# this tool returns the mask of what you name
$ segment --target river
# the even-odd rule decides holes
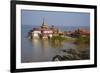
[[[52,61],[53,59],[56,55],[60,55],[63,54],[63,50],[75,49],[76,50],[79,52],[80,50],[83,51],[81,55],[82,55],[82,58],[79,60],[89,59],[90,55],[89,57],[90,51],[90,47],[91,46],[82,44],[80,45],[75,44],[72,42],[64,42],[61,44],[56,45],[52,42],[50,40],[46,40],[36,39],[31,40],[27,38],[27,34],[29,31],[30,30],[34,27],[32,26],[24,25],[22,26],[21,27],[21,61],[22,63],[35,62],[43,62]],[[76,29],[78,28],[72,27],[68,27],[64,29],[68,29],[65,31],[71,31]],[[76,60],[75,58],[74,60]]]

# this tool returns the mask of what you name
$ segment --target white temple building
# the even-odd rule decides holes
[[[58,29],[56,29],[53,25],[50,29],[48,26],[49,25],[45,23],[43,19],[43,22],[41,26],[37,28],[33,28],[31,32],[31,38],[51,38],[52,37],[54,33],[58,31]]]

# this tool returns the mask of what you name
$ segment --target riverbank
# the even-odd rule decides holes
[[[90,37],[88,36],[83,37],[81,36],[76,38],[70,37],[65,36],[67,37],[62,36],[64,37],[60,36],[54,36],[51,38],[52,42],[72,42],[76,44],[89,44],[90,42]]]

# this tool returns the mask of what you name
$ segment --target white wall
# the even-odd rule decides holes
[[[10,67],[9,69],[10,65],[10,0],[0,0],[0,73],[10,73]],[[61,73],[99,73],[100,71],[100,44],[99,46],[100,40],[100,32],[99,34],[100,30],[100,19],[99,21],[100,17],[100,7],[99,3],[100,4],[99,0],[98,1],[97,3],[97,0],[32,0],[35,1],[43,1],[47,2],[47,1],[51,2],[66,3],[83,4],[87,4],[94,5],[98,4],[98,67],[96,68],[92,68],[78,69],[63,70],[48,71],[36,72],[33,73],[58,73],[56,72]]]

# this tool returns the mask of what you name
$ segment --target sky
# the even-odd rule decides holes
[[[41,26],[42,22],[43,24],[43,18],[46,24],[47,23],[50,27],[51,25],[60,26],[90,26],[90,14],[89,13],[85,13],[81,12],[82,13],[78,12],[62,12],[50,11],[46,11],[32,10],[21,10],[21,24],[24,25],[30,25]]]

